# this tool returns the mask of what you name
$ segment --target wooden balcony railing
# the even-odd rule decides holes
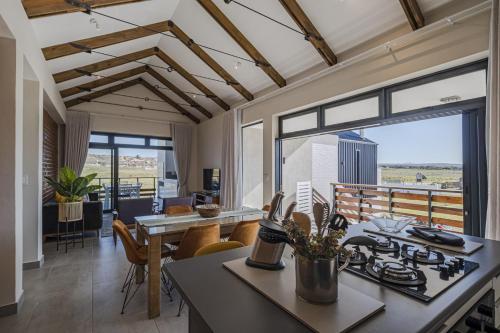
[[[463,232],[463,196],[461,191],[453,190],[418,188],[374,185],[359,184],[331,183],[332,190],[333,206],[336,212],[340,213],[352,221],[368,221],[371,214],[386,212],[414,216],[421,222],[426,223],[432,226],[441,225],[452,231]]]

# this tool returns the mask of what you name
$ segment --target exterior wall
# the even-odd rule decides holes
[[[339,161],[338,178],[339,182],[345,183],[364,184],[377,184],[377,144],[372,144],[341,140],[339,144],[338,157]]]

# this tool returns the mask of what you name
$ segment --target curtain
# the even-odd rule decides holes
[[[490,24],[489,66],[488,71],[487,117],[487,136],[488,174],[488,201],[485,238],[500,240],[500,160],[497,153],[500,149],[500,53],[500,46],[499,42],[500,34],[500,22],[499,0],[493,0]]]
[[[221,199],[221,203],[225,208],[234,209],[241,207],[242,203],[242,197],[241,180],[242,170],[240,154],[241,140],[241,112],[237,109],[226,112],[223,116],[223,130],[222,134],[223,142],[222,146],[221,177],[221,191],[220,195]]]
[[[178,181],[178,196],[183,197],[189,195],[188,184],[189,173],[190,169],[191,157],[192,133],[192,128],[190,125],[180,124],[171,124],[171,130],[173,145],[173,150],[175,169]]]
[[[91,128],[91,123],[90,114],[86,112],[67,112],[66,116],[65,137],[65,160],[64,165],[74,169],[77,175],[81,175],[87,156],[90,138]]]

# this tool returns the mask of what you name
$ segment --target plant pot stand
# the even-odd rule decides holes
[[[61,241],[61,236],[64,236],[65,242],[65,254],[68,250],[68,237],[71,236],[72,238],[72,244],[75,249],[75,244],[80,243],[83,249],[84,247],[85,221],[83,216],[81,220],[80,220],[74,220],[68,221],[67,219],[63,221],[58,220],[57,225],[57,243],[56,248],[59,252],[59,245]],[[81,223],[81,231],[76,232],[76,227],[78,223]],[[81,232],[81,237],[79,241],[75,241],[75,236],[80,234]],[[60,226],[61,228],[61,224],[65,226],[65,232],[61,233]],[[73,223],[73,231],[70,231],[69,225]]]

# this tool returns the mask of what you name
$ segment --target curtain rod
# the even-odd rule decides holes
[[[412,41],[416,41],[429,33],[451,26],[456,23],[479,14],[491,8],[491,0],[487,0],[479,4],[454,14],[445,17],[421,28],[401,36],[363,52],[353,57],[349,58],[334,65],[295,82],[250,101],[234,108],[236,109],[243,110],[257,104],[265,101],[271,98],[285,93],[291,90],[302,86],[312,81],[316,80],[367,59],[374,55],[379,53],[380,51],[384,53],[393,52],[393,47],[400,47]]]

